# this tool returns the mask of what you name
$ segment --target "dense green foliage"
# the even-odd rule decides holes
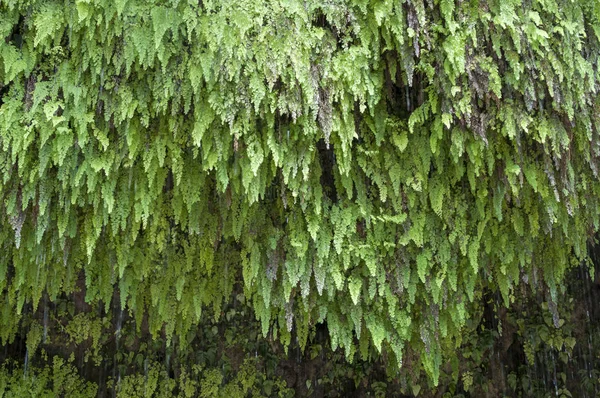
[[[240,294],[260,323],[262,335],[304,349],[316,324],[326,324],[333,352],[340,347],[348,359],[384,354],[395,369],[409,366],[427,374],[433,387],[439,383],[441,368],[453,360],[486,292],[499,292],[504,307],[515,303],[521,289],[542,294],[556,329],[564,323],[557,308],[564,291],[564,277],[569,267],[587,261],[587,244],[600,222],[598,58],[600,51],[600,3],[587,0],[487,0],[333,1],[33,0],[0,0],[0,150],[0,291],[0,343],[9,345],[22,328],[26,311],[37,313],[42,302],[56,303],[77,290],[84,295],[79,306],[108,313],[115,304],[130,314],[135,326],[130,334],[148,333],[184,350],[193,343],[198,325],[223,317],[225,308]],[[101,326],[88,325],[88,337],[99,345]]]
[[[286,354],[279,343],[260,337],[260,322],[254,320],[251,307],[241,294],[226,307],[220,321],[203,320],[185,348],[175,342],[167,347],[165,337],[152,338],[142,324],[142,334],[135,333],[136,320],[119,309],[118,299],[110,312],[78,307],[81,303],[79,296],[58,298],[55,302],[42,304],[37,312],[28,312],[23,316],[16,340],[0,351],[0,397],[56,396],[103,397],[223,397],[227,398],[272,396],[357,397],[509,397],[596,397],[600,391],[600,305],[600,291],[586,275],[585,267],[570,270],[566,293],[557,304],[561,321],[558,329],[541,291],[533,292],[526,287],[516,291],[516,301],[509,309],[504,308],[498,293],[488,292],[474,305],[465,329],[462,345],[441,368],[438,388],[434,387],[418,366],[418,353],[409,351],[404,355],[404,368],[396,369],[393,356],[379,356],[373,351],[365,362],[357,352],[350,363],[344,358],[344,350],[331,351],[326,330],[321,324],[310,335],[304,351],[293,341]]]

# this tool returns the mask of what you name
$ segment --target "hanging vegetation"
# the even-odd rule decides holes
[[[99,313],[72,342],[100,345],[103,317],[120,308],[132,322],[131,337],[147,334],[185,352],[202,325],[221,320],[234,301],[243,302],[259,322],[260,336],[304,350],[316,325],[326,325],[331,351],[341,349],[348,360],[384,355],[397,373],[408,366],[427,375],[430,389],[440,384],[440,370],[451,362],[459,375],[456,350],[465,344],[486,293],[498,292],[498,308],[518,305],[523,289],[542,297],[557,329],[565,323],[557,308],[565,293],[565,275],[571,267],[588,261],[587,247],[600,223],[600,113],[598,59],[600,52],[600,3],[587,0],[518,0],[295,1],[0,0],[0,225],[0,344],[7,345],[26,332],[30,355],[45,334],[39,325],[23,333],[24,327],[47,307],[66,300],[74,305],[70,318]]]

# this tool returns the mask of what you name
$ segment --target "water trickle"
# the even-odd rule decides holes
[[[41,262],[39,258],[40,257],[36,258],[37,267],[36,276],[36,284],[40,283],[39,282],[40,268],[41,268],[42,260]]]
[[[147,391],[148,373],[148,358],[146,357],[144,361],[144,386],[145,394],[143,395],[148,396]]]
[[[533,379],[533,378],[531,370],[531,366],[527,360],[526,359],[526,364],[527,378],[529,382],[530,385]]]
[[[116,339],[116,348],[118,352],[119,346],[119,342],[121,335],[122,325],[124,313],[122,308],[121,308],[117,319],[116,332],[115,331]]]
[[[548,391],[548,385],[549,381],[548,372],[548,365],[547,367],[548,361],[548,352],[547,348],[544,348],[544,357],[542,361],[543,373],[544,391]]]
[[[557,396],[559,395],[558,388],[557,376],[556,363],[554,352],[553,350],[551,353],[551,354],[553,369],[553,381],[555,389],[555,395]]]
[[[302,362],[300,347],[298,342],[297,335],[296,338],[296,363],[299,364]]]
[[[43,323],[43,336],[42,343],[46,343],[47,338],[48,324],[48,310],[47,297],[44,297],[44,304]]]
[[[124,317],[124,313],[122,308],[119,309],[119,314],[117,318],[115,333],[115,350],[113,364],[112,374],[113,380],[116,380],[116,383],[113,388],[113,398],[115,398],[120,384],[120,370],[118,370],[118,365],[117,354],[119,350],[119,343],[121,335],[123,318]]]
[[[578,369],[584,369],[587,371],[587,361],[585,360],[585,356],[583,352],[582,344],[577,343],[576,345],[578,352],[577,356],[578,358]],[[579,365],[580,360],[581,361],[583,361],[583,365]],[[584,391],[584,397],[586,395]]]
[[[29,366],[29,354],[28,349],[26,349],[24,361],[24,371],[23,373],[25,378],[27,377]]]
[[[505,370],[504,369],[504,365],[500,358],[499,352],[498,350],[497,355],[498,363],[500,364],[501,378],[500,380],[506,380]]]
[[[120,390],[121,377],[121,373],[119,369],[118,373],[118,377],[117,380],[116,389],[115,389],[116,391]]]
[[[112,372],[112,377],[113,383],[116,378],[116,371],[117,365],[116,354],[115,352],[114,361]],[[112,394],[113,398],[116,398],[116,394],[118,387],[117,383],[113,385]]]
[[[537,356],[538,355],[534,354],[534,362],[533,360],[534,366],[534,372],[535,376],[532,382],[535,382],[536,384],[539,382],[541,378],[539,372],[538,361]]]
[[[588,371],[589,378],[592,379],[592,366],[594,366],[590,364],[590,360],[593,360],[594,357],[592,351],[592,340],[591,333],[589,333],[588,336],[588,343],[589,357],[586,358],[586,363]]]

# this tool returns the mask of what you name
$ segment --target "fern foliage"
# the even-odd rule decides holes
[[[218,318],[237,288],[250,301],[263,332],[288,346],[294,333],[305,344],[310,327],[326,321],[332,344],[351,356],[366,344],[391,355],[400,368],[408,346],[418,356],[410,363],[424,370],[437,385],[441,365],[461,342],[473,305],[485,289],[500,290],[505,306],[513,302],[516,287],[545,290],[556,302],[568,267],[587,258],[586,243],[600,223],[600,112],[598,61],[600,53],[600,6],[588,0],[476,1],[432,0],[238,1],[128,0],[0,0],[0,226],[1,343],[12,342],[25,307],[36,310],[45,294],[50,301],[74,292],[82,275],[86,303],[108,309],[115,299],[153,334],[181,340],[207,316]]]

